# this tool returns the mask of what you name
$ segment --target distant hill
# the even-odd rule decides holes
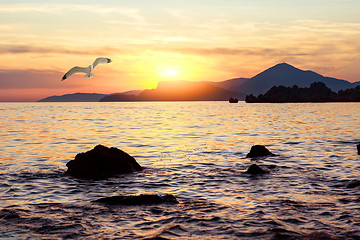
[[[159,82],[159,83],[156,89],[147,89],[142,92],[137,96],[126,96],[123,94],[114,94],[106,96],[99,101],[210,101],[227,100],[231,97],[235,97],[244,99],[245,95],[229,91],[225,89],[218,87],[214,85],[209,82],[201,82],[179,81],[168,81],[164,82]]]
[[[59,96],[51,96],[40,100],[37,102],[97,102],[106,95],[105,94],[91,93],[76,93],[72,94],[67,94]]]
[[[211,82],[211,84],[215,85],[215,86],[223,88],[230,91],[234,91],[235,88],[236,92],[241,92],[242,85],[248,81],[250,79],[248,78],[235,78],[233,79],[227,80],[219,82]],[[236,91],[239,90],[241,91]]]
[[[249,94],[263,94],[267,91],[274,86],[282,86],[289,87],[295,85],[299,87],[308,87],[314,82],[322,82],[334,91],[344,90],[350,88],[360,85],[360,82],[353,83],[343,80],[329,77],[325,77],[319,74],[312,71],[304,71],[286,63],[280,63],[266,70],[247,80],[242,79],[238,80],[239,82],[238,87],[232,87],[233,91]],[[236,80],[231,83],[236,86]]]
[[[89,93],[75,93],[73,94],[67,94],[59,96],[51,96],[40,100],[37,102],[99,102],[103,97],[107,96],[107,94]],[[132,91],[128,91],[119,93],[113,93],[115,94],[119,94],[130,97],[139,95],[143,90],[130,90]]]
[[[245,102],[249,103],[274,103],[297,102],[360,102],[360,86],[353,88],[345,90],[339,90],[338,93],[334,92],[323,83],[321,82],[313,82],[309,88],[300,88],[295,85],[293,87],[275,86],[273,87],[264,94],[260,94],[259,96],[250,95],[246,96]]]
[[[144,90],[131,90],[129,91],[122,92],[109,94],[108,95],[116,94],[131,95],[137,96]]]

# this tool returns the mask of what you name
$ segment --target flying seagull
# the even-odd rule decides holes
[[[72,68],[65,74],[61,80],[62,81],[68,78],[74,74],[77,73],[81,72],[86,74],[84,78],[87,79],[87,78],[91,78],[95,75],[92,72],[93,69],[99,64],[103,64],[112,62],[111,59],[102,57],[100,57],[96,59],[93,64],[92,64],[87,67],[82,67],[76,66]]]

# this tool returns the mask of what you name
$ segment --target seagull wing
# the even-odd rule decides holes
[[[63,76],[62,81],[68,78],[74,74],[76,73],[83,72],[81,73],[86,73],[88,74],[90,69],[88,68],[90,67],[80,67],[76,66],[72,68]]]
[[[93,64],[93,69],[99,64],[104,64],[112,62],[111,59],[102,57],[100,57],[96,59]]]

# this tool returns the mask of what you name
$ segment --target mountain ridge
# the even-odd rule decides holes
[[[47,97],[40,100],[37,102],[97,102],[107,94],[91,93],[74,93],[72,94],[67,94],[58,96],[56,95]]]
[[[114,94],[106,96],[99,101],[105,102],[110,101],[220,101],[229,99],[232,96],[236,97],[238,96],[244,99],[245,95],[243,94],[232,92],[228,90],[218,87],[208,82],[201,82],[179,81],[164,81],[158,83],[157,89],[147,89],[141,92],[138,96],[134,96],[130,97],[122,94]]]

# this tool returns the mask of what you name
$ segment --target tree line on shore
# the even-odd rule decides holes
[[[273,87],[264,94],[261,94],[256,97],[252,94],[246,96],[245,101],[248,103],[272,103],[295,102],[360,102],[360,86],[353,88],[338,91],[337,93],[328,88],[324,83],[320,82],[314,82],[307,88],[301,88],[296,85],[292,86],[293,87],[275,86]]]

